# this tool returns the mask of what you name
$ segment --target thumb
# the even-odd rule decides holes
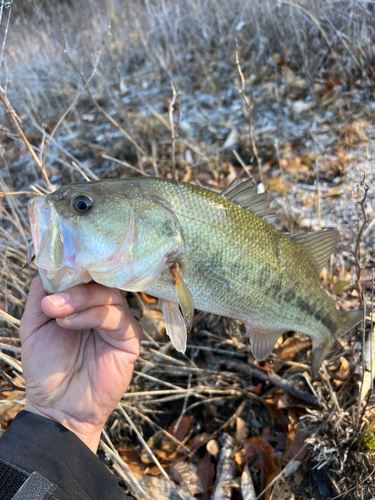
[[[29,293],[25,309],[20,324],[20,334],[21,342],[25,342],[32,334],[44,324],[50,320],[50,318],[44,314],[41,308],[41,301],[47,294],[43,287],[42,280],[38,274],[32,281],[30,286]]]

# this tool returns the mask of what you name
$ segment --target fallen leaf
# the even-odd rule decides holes
[[[284,171],[285,171],[291,174],[302,173],[308,173],[309,171],[309,167],[303,163],[300,157],[288,157],[286,158],[281,158],[280,161],[280,165]]]
[[[146,465],[142,463],[138,454],[133,448],[120,446],[117,449],[120,455],[123,460],[129,467],[132,471],[138,474],[143,474],[144,470],[146,469]]]
[[[278,474],[280,471],[280,464],[279,459],[275,456],[273,447],[260,437],[252,437],[245,441],[243,448],[243,452],[246,458],[247,462],[254,461],[252,465],[260,470],[260,474],[262,486],[261,485],[262,490],[267,487]],[[269,500],[273,488],[269,488],[264,495],[264,500]]]
[[[271,433],[271,428],[272,427],[268,426],[263,429],[260,437],[266,441],[270,444],[274,443],[277,445],[272,447],[275,449],[275,451],[284,450],[286,445],[287,440],[287,436],[284,434],[273,436]]]
[[[156,449],[155,448],[154,453],[160,461],[167,462],[173,462],[181,458],[182,454],[178,452],[169,450]]]
[[[157,448],[158,448],[161,442],[163,436],[163,432],[160,430],[153,435],[147,440],[147,444],[152,451]],[[143,448],[141,454],[140,458],[141,460],[144,464],[148,464],[153,463],[153,460],[146,449],[147,448]]]
[[[197,500],[189,492],[187,488],[183,486],[178,487],[174,482],[167,479],[163,477],[159,477],[155,475],[144,474],[142,475],[135,474],[136,479],[138,484],[143,487],[146,492],[152,492],[152,496],[153,500]]]
[[[177,419],[170,424],[167,429],[167,432],[173,436],[180,441],[183,441],[189,433],[194,417],[194,414],[189,416],[183,416],[181,420]],[[177,444],[167,436],[163,435],[161,445],[161,449],[167,451],[171,451],[176,448]],[[178,422],[178,427],[175,426]]]
[[[215,471],[214,464],[212,463],[210,454],[206,451],[205,455],[199,462],[197,468],[197,473],[202,485],[204,491],[198,498],[201,500],[210,500],[212,493],[214,482]]]
[[[281,460],[282,465],[286,465],[292,460],[297,460],[302,461],[308,452],[307,447],[303,448],[305,443],[305,441],[308,436],[308,432],[302,425],[299,421],[297,424],[293,423],[290,428],[287,445]]]
[[[205,432],[195,436],[190,439],[187,445],[191,450],[197,449],[207,443],[210,435],[210,434]]]
[[[333,378],[337,380],[344,381],[345,381],[349,378],[351,370],[350,369],[350,364],[348,360],[345,357],[341,356],[340,359],[340,365],[338,369],[333,373]]]
[[[298,100],[294,102],[293,103],[292,108],[294,113],[297,114],[303,113],[312,109],[314,104],[312,101],[310,101],[306,102],[302,100]]]
[[[172,476],[172,479],[176,479],[181,486],[185,486],[189,493],[194,496],[200,494],[204,493],[204,488],[201,481],[200,477],[198,475],[196,466],[186,461],[181,461],[183,462],[178,462],[172,467],[169,470]]]
[[[287,87],[292,87],[301,89],[305,89],[307,87],[307,83],[306,80],[296,75],[295,74],[291,69],[285,66],[282,66],[281,70],[282,80],[283,84],[289,86]]]
[[[302,342],[296,338],[292,338],[287,340],[281,347],[281,348],[275,351],[277,354],[278,359],[287,360],[293,360],[295,356],[300,350],[310,347],[311,341]]]
[[[11,423],[17,414],[22,410],[24,410],[24,406],[16,403],[9,403],[11,404],[6,404],[1,406],[2,411],[1,414],[1,425],[2,429],[6,429]],[[18,392],[17,390],[18,394],[21,394]]]
[[[219,445],[217,441],[218,440],[212,439],[207,443],[206,448],[209,454],[215,457],[215,458],[218,456],[219,452]]]

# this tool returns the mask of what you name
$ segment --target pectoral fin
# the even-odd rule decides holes
[[[171,340],[172,343],[176,350],[180,352],[184,353],[186,349],[187,337],[187,330],[185,320],[180,310],[179,306],[177,302],[172,302],[165,300],[161,300],[161,307],[164,317],[166,327],[166,331]]]
[[[188,332],[190,331],[192,324],[194,312],[194,305],[192,296],[188,288],[182,279],[182,275],[180,271],[176,269],[171,269],[175,279],[175,289],[178,301],[180,307],[185,321],[186,327]]]
[[[255,329],[245,324],[247,331],[248,329],[251,345],[251,349],[254,356],[256,360],[263,360],[269,355],[278,339],[283,332],[284,331],[278,330],[265,330]]]

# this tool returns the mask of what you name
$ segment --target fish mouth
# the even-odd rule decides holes
[[[44,287],[48,293],[56,293],[81,283],[87,283],[92,279],[88,272],[80,268],[76,261],[76,256],[80,246],[80,233],[77,227],[70,221],[58,214],[52,202],[45,196],[31,200],[28,207],[32,238],[35,252],[35,263],[39,269],[39,273],[42,279]]]
[[[45,196],[43,196],[31,200],[29,203],[28,208],[29,217],[31,229],[31,234],[34,247],[35,255],[37,256],[39,252],[40,246],[43,241],[49,224],[50,216],[50,207],[48,201]]]

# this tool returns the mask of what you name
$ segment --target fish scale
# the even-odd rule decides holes
[[[188,266],[183,278],[193,296],[195,308],[234,318],[262,329],[268,329],[270,322],[277,329],[287,329],[294,330],[307,329],[311,332],[323,327],[311,314],[306,314],[296,302],[296,298],[286,304],[287,308],[281,308],[276,294],[272,293],[278,282],[285,292],[281,297],[281,301],[287,290],[299,286],[299,297],[307,303],[312,302],[311,311],[315,302],[320,302],[328,314],[338,316],[334,305],[325,292],[311,263],[299,248],[265,221],[218,194],[189,185],[185,187],[189,194],[181,196],[181,189],[179,185],[165,189],[161,182],[160,196],[170,201],[171,207],[181,227]],[[176,300],[174,285],[170,280],[168,270],[166,270],[164,279],[160,280],[147,291],[152,295],[169,300]],[[288,274],[293,270],[293,281],[288,280]],[[195,217],[197,213],[201,214],[200,218]],[[280,255],[278,260],[277,247]]]
[[[186,330],[193,308],[241,320],[248,326],[254,357],[262,358],[268,355],[279,335],[285,330],[295,330],[309,335],[313,342],[313,373],[317,371],[335,337],[350,329],[362,319],[362,311],[339,311],[320,282],[319,273],[335,247],[338,237],[337,231],[324,230],[300,235],[288,235],[277,231],[270,222],[275,218],[275,210],[270,208],[265,194],[257,195],[255,185],[249,180],[241,183],[237,179],[221,194],[190,184],[158,178],[135,178],[110,180],[68,185],[51,194],[30,202],[29,210],[37,263],[45,288],[51,293],[93,279],[99,283],[131,291],[144,291],[161,299],[168,334],[177,349],[183,351],[186,346]],[[88,201],[80,205],[84,210],[74,205],[77,198]],[[54,255],[59,255],[60,260],[53,263]]]

